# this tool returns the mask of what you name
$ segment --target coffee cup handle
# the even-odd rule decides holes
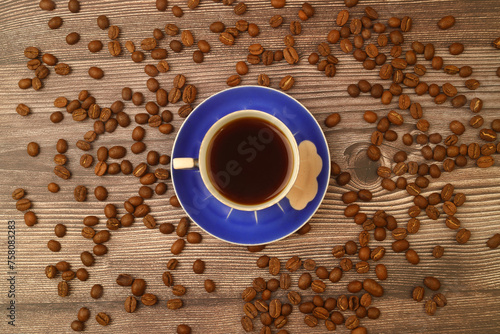
[[[173,169],[198,169],[199,167],[198,163],[198,159],[190,158],[174,158],[172,162]]]

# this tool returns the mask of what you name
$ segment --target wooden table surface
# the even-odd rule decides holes
[[[182,29],[191,29],[196,40],[207,39],[212,48],[202,64],[192,63],[193,46],[178,54],[169,51],[170,71],[157,78],[168,91],[175,74],[183,73],[199,92],[195,105],[226,86],[227,77],[233,74],[236,61],[246,59],[248,45],[257,42],[273,50],[281,49],[291,21],[296,20],[302,1],[288,0],[284,9],[273,9],[268,1],[247,0],[248,10],[242,17],[235,16],[232,7],[205,0],[194,10],[187,9],[186,1],[170,1],[166,12],[157,12],[154,1],[81,1],[80,13],[69,13],[66,1],[56,1],[57,7],[54,12],[41,11],[37,1],[3,0],[0,4],[0,118],[0,245],[0,333],[68,333],[79,308],[85,306],[93,312],[85,331],[92,333],[174,333],[179,323],[189,324],[195,333],[243,333],[239,320],[243,315],[241,293],[255,277],[272,278],[267,269],[257,269],[256,260],[261,255],[278,256],[283,264],[293,255],[313,259],[330,270],[340,262],[331,255],[332,247],[357,237],[362,228],[343,216],[342,194],[348,190],[370,189],[374,194],[372,202],[360,203],[361,210],[370,216],[380,208],[393,215],[401,226],[405,226],[412,199],[403,189],[390,192],[381,188],[376,169],[379,165],[392,166],[391,156],[399,149],[407,150],[410,160],[423,163],[419,145],[404,147],[400,139],[406,131],[416,135],[415,121],[404,111],[405,125],[395,128],[400,137],[396,142],[385,142],[381,148],[384,157],[377,163],[370,162],[365,155],[374,126],[364,123],[362,116],[365,110],[373,110],[381,117],[397,107],[397,99],[387,106],[364,94],[357,98],[348,97],[346,87],[363,79],[389,86],[378,78],[378,70],[365,71],[361,64],[342,52],[337,44],[331,48],[340,61],[335,78],[328,78],[307,63],[307,57],[335,26],[336,13],[346,8],[342,1],[310,1],[316,10],[314,17],[303,23],[303,32],[295,39],[301,62],[292,67],[283,61],[268,67],[262,65],[252,66],[242,81],[243,85],[256,84],[258,74],[267,72],[275,89],[285,74],[293,75],[297,83],[288,93],[306,106],[321,125],[329,143],[332,159],[352,175],[352,182],[340,188],[332,177],[324,201],[310,222],[312,229],[306,236],[296,234],[267,246],[261,253],[250,253],[246,247],[227,244],[202,232],[203,243],[195,245],[189,244],[178,257],[180,264],[174,272],[175,283],[187,286],[183,308],[174,311],[166,309],[166,301],[174,296],[160,279],[171,256],[170,247],[177,234],[166,235],[146,228],[138,218],[133,226],[112,233],[108,255],[96,258],[88,282],[70,281],[70,297],[62,298],[56,294],[60,277],[50,280],[45,277],[44,266],[66,260],[76,269],[81,267],[80,251],[92,249],[93,243],[81,237],[82,219],[89,214],[102,218],[98,230],[104,229],[103,203],[96,200],[92,190],[101,184],[109,190],[108,202],[118,205],[120,217],[124,212],[122,203],[137,192],[140,185],[135,177],[122,175],[95,177],[93,168],[85,169],[79,165],[80,150],[74,145],[92,126],[92,121],[74,122],[66,112],[64,122],[52,125],[48,115],[57,110],[52,103],[59,95],[75,100],[79,91],[87,89],[102,107],[120,99],[124,85],[144,93],[148,101],[155,98],[147,89],[143,65],[157,62],[150,59],[141,64],[133,63],[127,50],[118,58],[111,57],[106,49],[107,33],[96,26],[96,17],[104,13],[121,31],[119,42],[131,40],[137,45],[156,28],[163,29],[166,23],[175,23]],[[437,222],[421,214],[421,231],[407,238],[422,260],[417,266],[408,263],[403,254],[392,253],[390,233],[384,242],[370,242],[371,249],[380,244],[388,250],[383,262],[388,268],[389,277],[383,284],[386,294],[372,303],[382,311],[379,320],[362,319],[360,323],[372,333],[498,333],[500,329],[500,249],[492,250],[486,247],[486,240],[500,231],[500,177],[498,163],[491,168],[480,169],[470,160],[468,165],[431,181],[424,195],[440,190],[447,183],[454,184],[456,191],[466,193],[467,201],[455,214],[472,235],[468,244],[458,245],[453,231],[444,226],[444,213]],[[350,11],[352,17],[362,17],[365,6],[375,7],[384,23],[389,17],[411,15],[414,27],[405,34],[404,50],[408,50],[412,41],[432,42],[445,64],[470,65],[481,85],[476,91],[466,90],[463,78],[432,70],[428,61],[422,62],[430,69],[423,79],[428,83],[452,82],[469,100],[478,96],[484,101],[483,116],[487,127],[499,114],[500,79],[494,74],[500,63],[500,53],[490,45],[500,32],[500,2],[495,0],[467,1],[362,1]],[[432,124],[429,133],[440,132],[444,138],[450,134],[448,124],[453,118],[462,121],[468,127],[459,143],[480,142],[478,131],[467,125],[472,114],[467,107],[453,109],[448,102],[438,107],[428,95],[420,96],[405,88],[411,99],[422,104],[425,118]],[[72,67],[72,73],[66,77],[50,74],[40,91],[18,89],[17,83],[21,78],[34,76],[27,68],[23,49],[34,45],[44,53],[51,53]],[[116,285],[115,280],[119,273],[128,273],[147,282],[147,291],[159,296],[159,303],[152,307],[140,306],[134,314],[124,312],[123,303],[130,290]],[[423,304],[411,300],[411,291],[426,275],[440,278],[448,304],[429,317],[424,311]],[[218,19],[230,26],[242,18],[258,24],[262,33],[254,40],[244,33],[232,47],[223,46],[207,26]],[[7,324],[8,291],[11,287],[7,280],[7,228],[9,220],[14,220],[16,229],[15,279],[16,327]],[[170,222],[176,224],[185,214],[182,209],[170,206],[167,199],[175,193],[169,179],[168,192],[147,201],[158,223]],[[58,138],[65,138],[70,143],[68,168],[72,171],[72,178],[64,182],[53,174],[55,145]],[[18,187],[25,188],[40,222],[33,227],[27,227],[10,194]],[[98,137],[90,153],[94,155],[99,146],[132,145],[131,126]],[[170,155],[175,133],[163,135],[147,127],[146,148]],[[285,328],[291,333],[326,333],[323,320],[317,328],[308,328],[296,306]],[[375,276],[373,262],[371,271],[363,276],[351,271],[337,284],[328,281],[325,296],[334,297],[345,294],[348,281]],[[68,230],[59,253],[48,251],[47,240],[55,238],[53,230],[57,223],[65,224]],[[450,13],[458,20],[452,29],[441,31],[435,26],[438,19]],[[80,183],[90,188],[87,202],[75,202],[72,189]],[[326,128],[323,121],[331,112],[339,112],[343,120],[334,128]],[[104,49],[93,55],[87,50],[87,43],[95,38],[104,41]],[[87,75],[89,66],[101,66],[106,76],[98,82]],[[446,48],[454,41],[465,44],[464,54],[452,57]],[[282,14],[286,21],[280,29],[272,29],[267,22],[274,14]],[[98,312],[107,312],[112,320],[108,327],[102,327],[93,319]],[[104,292],[102,299],[93,300],[88,293],[95,283],[103,284]],[[206,262],[205,274],[195,275],[191,269],[193,261],[199,258]],[[53,16],[61,16],[65,22],[59,30],[50,30],[46,22]],[[40,144],[40,154],[34,158],[27,155],[26,146],[31,140]],[[65,43],[65,36],[72,31],[80,32],[81,41],[72,47]],[[14,111],[19,103],[26,103],[33,112],[23,118]],[[211,294],[204,292],[203,283],[208,277],[216,282],[217,290]],[[167,106],[175,115],[172,123],[176,131],[183,121],[176,113],[179,104]],[[438,244],[446,248],[441,260],[431,257],[432,248]],[[145,109],[126,101],[125,110],[131,116]],[[145,160],[145,153],[134,155],[130,153],[126,156],[135,165]],[[170,10],[174,4],[184,8],[183,18],[175,18]],[[57,182],[62,189],[56,195],[46,191],[49,182]],[[314,293],[310,289],[301,292],[304,300],[311,300]],[[292,274],[293,289],[298,291],[296,284],[301,271]],[[338,326],[337,333],[350,332],[343,326]],[[261,329],[260,321],[253,321],[257,332]],[[200,228],[192,223],[190,230],[201,232]],[[169,37],[159,43],[168,48]],[[285,292],[275,294],[285,302]]]

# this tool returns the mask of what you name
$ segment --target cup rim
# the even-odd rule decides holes
[[[212,195],[219,201],[230,208],[242,211],[257,211],[265,209],[279,203],[289,193],[297,178],[299,169],[300,160],[298,146],[294,136],[285,124],[279,119],[273,115],[256,109],[243,109],[229,113],[215,122],[209,129],[204,136],[200,148],[198,156],[198,163],[200,174],[204,184]],[[208,169],[206,165],[208,149],[211,142],[215,135],[223,126],[232,121],[247,117],[253,117],[261,119],[270,123],[283,133],[289,143],[292,154],[292,171],[285,187],[271,199],[262,203],[250,205],[243,204],[235,202],[222,195],[214,186],[208,174]]]

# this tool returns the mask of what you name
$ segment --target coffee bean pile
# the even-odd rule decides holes
[[[53,67],[56,74],[64,76],[70,74],[71,70],[70,65],[63,63],[59,63],[57,58],[53,55],[45,52],[40,58],[40,49],[33,47],[28,47],[23,51],[26,58],[30,59],[27,63],[27,67],[34,72],[35,76],[32,78],[24,78],[19,80],[18,84],[19,88],[24,89],[32,88],[37,91],[43,87],[43,81],[50,73],[48,66]],[[25,116],[31,111],[24,104],[20,104],[16,110],[20,115]]]
[[[281,273],[281,261],[275,257],[270,258],[264,254],[257,261],[257,267],[262,268],[268,267],[270,275],[275,276],[280,275],[280,279],[272,278],[266,281],[263,277],[256,277],[252,283],[252,287],[247,287],[242,293],[242,299],[247,303],[242,307],[245,314],[241,320],[242,328],[249,333],[254,330],[253,319],[259,317],[262,324],[261,333],[272,333],[271,328],[281,329],[276,333],[285,334],[289,332],[282,328],[287,324],[287,318],[293,311],[293,306],[298,306],[300,312],[304,314],[304,323],[310,327],[315,327],[324,320],[324,325],[329,332],[335,330],[336,326],[344,324],[346,328],[351,330],[355,333],[366,333],[366,328],[359,325],[359,319],[367,317],[371,319],[377,319],[380,315],[379,309],[372,306],[372,297],[382,297],[384,293],[383,287],[373,279],[367,278],[362,281],[353,281],[349,283],[348,288],[349,293],[359,293],[363,288],[366,292],[360,297],[356,295],[331,297],[323,298],[320,294],[326,293],[327,287],[323,280],[329,278],[331,282],[338,282],[342,275],[342,271],[349,271],[353,266],[346,261],[341,262],[341,269],[337,267],[330,272],[324,266],[316,266],[315,260],[309,259],[303,261],[297,256],[288,259],[285,265],[285,269],[292,274],[298,270],[305,269],[298,279],[297,287],[304,291],[310,288],[316,294],[311,301],[304,300],[299,292],[292,290],[292,276],[288,273]],[[350,254],[354,254],[356,245],[353,241],[345,244]],[[355,314],[345,318],[343,313],[350,311],[355,312]],[[279,290],[290,290],[284,295],[279,296]],[[310,271],[314,272],[319,279],[313,280]],[[337,257],[342,248],[335,248],[334,251]],[[271,299],[274,295],[281,298]],[[289,303],[285,303],[285,297]]]
[[[289,273],[281,272],[281,261],[276,257],[261,256],[257,261],[258,268],[268,268],[270,275],[280,279],[258,277],[242,293],[244,315],[240,321],[244,331],[253,331],[255,318],[259,317],[262,324],[261,333],[271,333],[274,326],[280,334],[288,333],[284,328],[295,305],[304,315],[304,323],[311,327],[323,324],[329,332],[342,324],[354,334],[368,332],[359,322],[363,318],[378,319],[381,310],[371,304],[384,295],[383,285],[373,279],[364,277],[347,283],[347,294],[322,297],[328,290],[327,279],[333,284],[340,282],[345,272],[352,270],[361,275],[374,271],[379,282],[388,279],[388,270],[382,262],[387,249],[375,244],[386,239],[389,231],[393,239],[392,252],[404,254],[410,265],[419,265],[420,255],[411,248],[407,236],[419,232],[421,213],[457,232],[455,238],[458,244],[467,243],[471,235],[456,216],[459,207],[465,203],[467,197],[448,183],[438,192],[422,195],[432,180],[473,160],[480,169],[494,166],[494,154],[500,152],[497,134],[500,130],[500,119],[493,119],[488,127],[480,114],[484,101],[476,97],[469,101],[462,88],[473,91],[482,85],[473,75],[472,66],[457,67],[436,54],[434,45],[412,41],[410,49],[404,51],[405,33],[412,30],[412,17],[391,17],[385,22],[374,8],[366,6],[362,15],[356,13],[357,0],[343,0],[347,9],[340,10],[333,21],[335,26],[306,59],[329,79],[336,75],[339,62],[336,51],[351,55],[367,71],[378,70],[380,79],[393,81],[387,87],[364,80],[348,85],[347,94],[354,98],[367,93],[387,106],[398,96],[398,110],[389,110],[383,118],[370,110],[365,111],[363,118],[368,124],[376,124],[367,153],[369,160],[378,161],[382,158],[384,143],[397,141],[399,136],[395,129],[413,119],[419,132],[416,136],[406,133],[400,138],[407,148],[419,148],[423,161],[408,161],[408,153],[402,150],[394,154],[391,165],[377,168],[382,188],[388,191],[406,191],[414,200],[408,211],[409,219],[405,225],[381,209],[370,217],[362,211],[361,202],[371,201],[373,196],[369,190],[349,191],[342,194],[345,215],[362,228],[357,241],[351,240],[333,247],[331,256],[339,262],[332,268],[317,266],[313,259],[302,260],[296,255],[286,262],[285,268]],[[81,151],[80,166],[85,169],[93,167],[95,176],[123,174],[136,176],[139,184],[137,195],[125,198],[123,204],[107,203],[108,191],[103,185],[93,188],[95,199],[104,203],[105,229],[96,215],[85,216],[81,236],[94,242],[92,250],[81,251],[80,257],[83,267],[74,270],[69,262],[61,261],[46,266],[45,273],[50,280],[60,275],[56,293],[62,297],[69,297],[74,278],[85,282],[96,259],[108,253],[107,243],[114,231],[131,226],[140,217],[146,229],[157,229],[163,234],[178,234],[170,249],[173,256],[179,255],[187,244],[201,244],[203,235],[189,230],[190,222],[187,217],[181,218],[176,227],[171,223],[158,223],[147,202],[152,196],[165,196],[170,173],[166,167],[171,161],[167,154],[151,150],[147,152],[146,160],[135,164],[125,158],[129,154],[138,155],[148,150],[144,139],[148,131],[157,131],[167,136],[174,132],[172,111],[162,108],[182,102],[177,108],[178,117],[185,118],[193,110],[198,90],[183,74],[177,74],[169,88],[156,78],[169,70],[168,56],[192,51],[193,63],[203,63],[212,46],[205,40],[196,40],[194,32],[169,22],[138,43],[123,40],[120,27],[113,25],[104,14],[96,18],[97,27],[107,32],[107,40],[92,39],[87,46],[89,53],[99,55],[107,41],[109,56],[121,57],[128,53],[133,63],[140,63],[150,58],[156,63],[144,65],[145,88],[155,94],[155,100],[147,101],[143,92],[124,87],[118,100],[107,106],[101,106],[88,90],[83,90],[75,97],[60,96],[54,100],[54,107],[61,109],[50,114],[51,123],[61,123],[68,113],[74,121],[94,124],[73,144],[62,138],[57,140],[53,172],[63,182],[73,177],[67,166],[67,152],[75,147]],[[244,49],[248,51],[247,58],[235,61],[235,73],[225,81],[231,87],[239,85],[251,66],[262,64],[266,67],[285,60],[291,67],[302,60],[295,40],[307,27],[308,21],[314,18],[315,8],[306,1],[292,18],[277,14],[270,17],[268,23],[274,30],[285,30],[282,47],[265,48],[257,40],[261,31],[257,24],[241,19],[230,25],[220,21],[214,22],[206,29],[217,35],[222,47],[237,47],[242,33],[257,39]],[[449,102],[457,111],[466,105],[472,115],[468,126],[477,130],[479,142],[463,143],[460,138],[467,126],[455,119],[449,123],[450,134],[428,133],[431,125],[425,118],[422,106],[408,95],[412,90],[424,99],[428,95],[438,105]],[[71,67],[52,55],[30,45],[24,51],[28,69],[35,72],[33,78],[19,79],[18,88],[40,90],[44,88],[43,81],[53,69],[57,75],[72,75]],[[134,313],[139,305],[152,306],[162,302],[155,293],[146,293],[146,280],[121,273],[116,279],[117,285],[131,288],[131,294],[124,301],[125,312]],[[182,298],[189,288],[174,282],[174,272],[180,260],[174,257],[168,261],[162,280],[174,296],[164,303],[169,310],[183,308]],[[132,120],[138,125],[131,130],[132,146],[95,147],[100,135],[131,126]],[[34,228],[38,220],[24,189],[18,187],[12,194],[17,209],[23,212],[26,225]],[[423,81],[424,76],[432,70],[445,75],[457,75],[464,79],[463,88],[447,82],[441,85]],[[433,316],[438,308],[448,304],[443,293],[437,293],[423,303],[425,312]],[[349,184],[352,176],[331,161],[331,175],[341,187]],[[91,315],[89,309],[83,306],[70,326],[75,331],[82,331]],[[251,7],[241,1],[219,0],[224,6],[233,6],[234,15],[243,16]],[[85,202],[93,190],[78,184],[73,190],[75,202]],[[295,86],[295,77],[283,75],[275,86],[286,92]],[[423,285],[434,292],[442,288],[439,279],[430,276],[423,278]],[[440,30],[452,29],[456,23],[454,16],[445,16],[436,23]],[[99,66],[90,66],[87,75],[96,80],[106,79],[104,71]],[[325,127],[332,128],[341,123],[341,115],[335,111],[326,118]],[[448,49],[450,56],[460,55],[466,48],[462,43],[451,43]],[[311,289],[316,295],[309,301],[291,287],[295,285],[295,273],[299,274],[296,285],[302,292]],[[192,265],[195,275],[205,274],[205,261],[197,258]],[[64,39],[69,46],[80,43],[80,33],[71,31]],[[417,285],[410,296],[417,302],[424,300],[425,288]],[[95,317],[97,323],[106,327],[112,321],[109,315],[100,311]],[[98,299],[105,293],[102,285],[94,284],[90,289],[91,298]],[[37,158],[41,148],[36,142],[27,144],[27,155]],[[63,247],[58,239],[51,239],[46,245],[51,252],[60,252]],[[39,6],[41,10],[52,11],[57,7],[53,0],[41,0]],[[61,17],[55,16],[48,21],[49,29],[59,29],[64,23]],[[67,227],[63,224],[56,224],[53,232],[59,240],[66,235]],[[125,109],[129,103],[145,109],[131,118]],[[490,249],[500,246],[500,234],[495,234],[485,243]],[[257,85],[272,86],[268,74],[259,73]],[[67,8],[72,13],[80,13],[79,0],[69,0]],[[216,282],[205,278],[204,285],[207,294],[216,291]],[[33,111],[21,102],[15,111],[25,117]],[[437,259],[444,255],[444,248],[437,244],[430,252]],[[180,19],[184,14],[184,9],[176,5],[171,7],[172,15]],[[168,0],[156,0],[157,11],[168,11]],[[278,9],[286,6],[286,0],[270,0],[271,6]],[[200,0],[187,0],[188,10],[198,10]],[[191,333],[189,325],[179,324],[176,333]],[[58,193],[60,186],[53,182],[48,184],[49,193]],[[311,225],[307,223],[296,232],[302,236],[310,231]],[[250,252],[264,251],[265,245],[247,247]],[[173,207],[181,207],[175,194],[169,201]],[[491,42],[494,48],[500,49],[500,37]],[[170,50],[159,45],[167,38]],[[119,215],[122,206],[126,213]],[[500,66],[495,73],[500,77]]]

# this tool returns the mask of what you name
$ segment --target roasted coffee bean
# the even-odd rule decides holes
[[[87,198],[87,193],[88,191],[86,187],[81,185],[78,186],[74,188],[74,197],[76,201],[81,202],[85,201]]]
[[[164,234],[172,234],[175,229],[174,225],[170,223],[161,223],[159,227],[160,232]],[[123,223],[122,224],[123,226]]]
[[[292,47],[288,46],[283,50],[283,54],[286,61],[290,64],[294,64],[298,62],[299,61],[299,57],[297,51]]]
[[[143,222],[146,227],[150,229],[152,229],[156,227],[156,220],[150,215],[148,214],[143,217]]]
[[[452,106],[456,108],[457,108],[461,107],[467,103],[467,100],[465,96],[463,95],[456,95],[451,101]]]
[[[117,276],[116,283],[121,286],[131,286],[134,280],[132,276],[127,274],[121,274]]]
[[[423,287],[422,286],[418,286],[414,288],[412,292],[412,297],[415,301],[419,302],[422,301],[423,298],[425,294],[425,291]]]
[[[93,238],[94,243],[99,244],[100,244],[104,243],[108,241],[110,237],[110,235],[109,231],[105,230],[104,230],[96,233]]]
[[[56,263],[56,265],[55,265],[58,271],[62,272],[70,270],[70,264],[68,262],[64,261],[59,261],[61,262]]]
[[[254,288],[249,287],[245,289],[242,294],[242,299],[247,302],[249,302],[255,298],[256,294],[256,292]]]
[[[227,81],[227,85],[231,87],[233,87],[239,85],[241,81],[241,77],[238,75],[233,75],[229,77],[228,77]]]
[[[294,256],[288,260],[285,266],[285,267],[288,271],[293,272],[297,270],[301,267],[302,263],[302,262],[298,256]]]
[[[63,21],[61,17],[56,16],[56,17],[51,18],[48,22],[48,25],[50,29],[57,29],[61,27],[63,23]]]
[[[141,301],[144,305],[149,306],[155,305],[157,303],[157,299],[156,295],[148,293],[146,293],[141,297]],[[174,294],[175,296],[175,292],[173,289]]]
[[[497,233],[487,240],[486,244],[489,248],[494,249],[500,246],[500,234]]]
[[[244,331],[249,332],[253,331],[254,327],[253,326],[252,320],[249,317],[245,316],[241,318],[241,323],[244,330]]]
[[[383,246],[379,246],[377,247],[371,251],[370,258],[374,261],[378,261],[383,258],[383,257],[385,254],[385,249]]]
[[[45,271],[46,277],[50,279],[55,277],[57,274],[57,269],[56,267],[52,265],[48,265],[47,267],[46,265]]]
[[[434,295],[432,299],[436,304],[439,307],[443,307],[447,305],[447,301],[446,297],[442,294],[440,293],[438,293]]]
[[[66,281],[62,281],[58,283],[58,295],[62,297],[65,297],[69,295],[69,287],[67,282]]]
[[[204,272],[205,268],[205,262],[199,259],[198,259],[194,261],[193,266],[193,272],[196,274],[201,274]]]
[[[88,50],[93,53],[98,52],[102,49],[103,45],[101,41],[99,40],[94,40],[90,42],[89,42],[88,46]]]
[[[33,212],[29,211],[24,214],[24,220],[26,225],[32,227],[30,226],[34,226],[38,221],[36,216]],[[56,236],[61,237],[65,235],[65,226],[61,224],[57,224],[59,225],[56,225],[55,232]],[[64,230],[61,228],[58,226],[63,226],[64,228]]]
[[[143,279],[139,279],[137,278],[133,280],[133,282],[131,286],[131,292],[136,296],[141,296],[144,294],[146,287],[146,283]]]
[[[32,87],[32,79],[28,78],[24,78],[24,79],[19,80],[18,84],[19,88],[23,89],[27,89],[31,87]]]
[[[88,267],[88,266],[92,266],[95,260],[93,255],[90,252],[86,251],[85,251],[80,254],[80,256],[81,260],[84,265]]]
[[[438,245],[433,248],[433,252],[432,253],[433,257],[437,258],[441,258],[442,257],[444,252],[444,248],[441,246]]]
[[[424,308],[427,314],[432,316],[433,315],[435,314],[437,305],[436,304],[432,299],[428,299],[430,300],[427,300],[424,306]]]
[[[125,311],[128,313],[134,313],[137,307],[137,299],[133,296],[128,296],[125,301],[124,304]]]
[[[178,239],[172,244],[171,249],[172,254],[177,255],[181,253],[185,245],[185,241],[182,239]]]
[[[278,258],[274,257],[272,258],[270,258],[269,265],[269,273],[274,276],[279,274],[280,270],[281,264]]]
[[[184,286],[180,285],[174,285],[172,288],[172,293],[177,296],[181,296],[185,294],[186,292],[186,288]]]
[[[383,295],[384,291],[383,287],[378,283],[372,279],[365,279],[363,282],[363,289],[372,295],[376,297],[380,297]]]
[[[91,239],[95,236],[96,232],[95,231],[92,227],[88,226],[87,226],[83,228],[81,233],[83,237],[87,239]]]
[[[286,91],[292,88],[294,84],[295,81],[293,77],[289,75],[286,76],[281,79],[280,84],[280,88],[285,91]]]
[[[104,30],[108,28],[109,26],[109,22],[108,18],[104,15],[100,15],[97,19],[97,25],[98,25],[100,29]]]
[[[109,325],[110,321],[111,321],[109,316],[105,313],[103,312],[99,312],[96,316],[96,320],[100,325],[105,326]]]
[[[464,228],[463,228],[459,230],[456,235],[456,239],[459,244],[463,244],[467,243],[470,238],[471,234],[472,233],[468,230]]]
[[[254,289],[258,292],[261,292],[266,289],[266,282],[263,278],[259,277],[254,279],[252,285]]]
[[[316,327],[318,324],[318,319],[314,316],[309,314],[305,316],[304,319],[305,324],[309,326],[310,327]]]
[[[104,74],[103,70],[97,67],[90,67],[88,71],[89,76],[93,78],[94,79],[101,79],[104,75]]]
[[[344,323],[344,317],[341,312],[335,311],[331,314],[330,318],[333,323],[337,325],[340,325]]]
[[[271,317],[276,319],[277,318],[281,315],[281,302],[279,299],[275,299],[271,301],[269,305],[269,314]]]
[[[103,293],[103,289],[102,285],[98,284],[93,285],[90,292],[90,296],[94,299],[100,299]]]
[[[171,273],[169,272],[164,272],[162,275],[162,280],[165,285],[170,287],[171,286],[173,285],[173,277]],[[167,267],[168,269],[168,266]]]
[[[250,319],[254,319],[259,314],[257,309],[252,303],[248,302],[243,307],[244,312]]]
[[[79,309],[77,316],[78,320],[82,322],[86,322],[90,317],[90,312],[88,308],[84,307],[83,307]]]
[[[303,273],[299,278],[298,282],[298,286],[301,290],[305,290],[311,286],[312,278],[310,274],[308,273]]]
[[[61,244],[58,241],[54,240],[49,240],[47,244],[47,247],[53,252],[59,252],[61,248]]]
[[[408,249],[405,254],[406,258],[408,262],[415,265],[419,263],[420,261],[420,259],[417,253],[417,252],[412,249]]]
[[[287,297],[291,304],[295,305],[299,305],[301,301],[301,297],[299,293],[295,291],[290,291],[287,295]]]
[[[319,280],[315,280],[311,283],[311,287],[314,292],[318,293],[322,293],[324,292],[326,288],[326,284],[323,281]],[[352,268],[352,263],[351,261],[350,267]],[[350,259],[345,259],[348,260]]]
[[[447,15],[449,16],[445,16],[439,20],[437,24],[440,29],[445,30],[451,28],[455,23],[455,18],[451,15]]]
[[[464,48],[463,44],[459,43],[453,43],[449,46],[449,50],[450,54],[454,55],[458,55],[462,53],[464,49]]]

